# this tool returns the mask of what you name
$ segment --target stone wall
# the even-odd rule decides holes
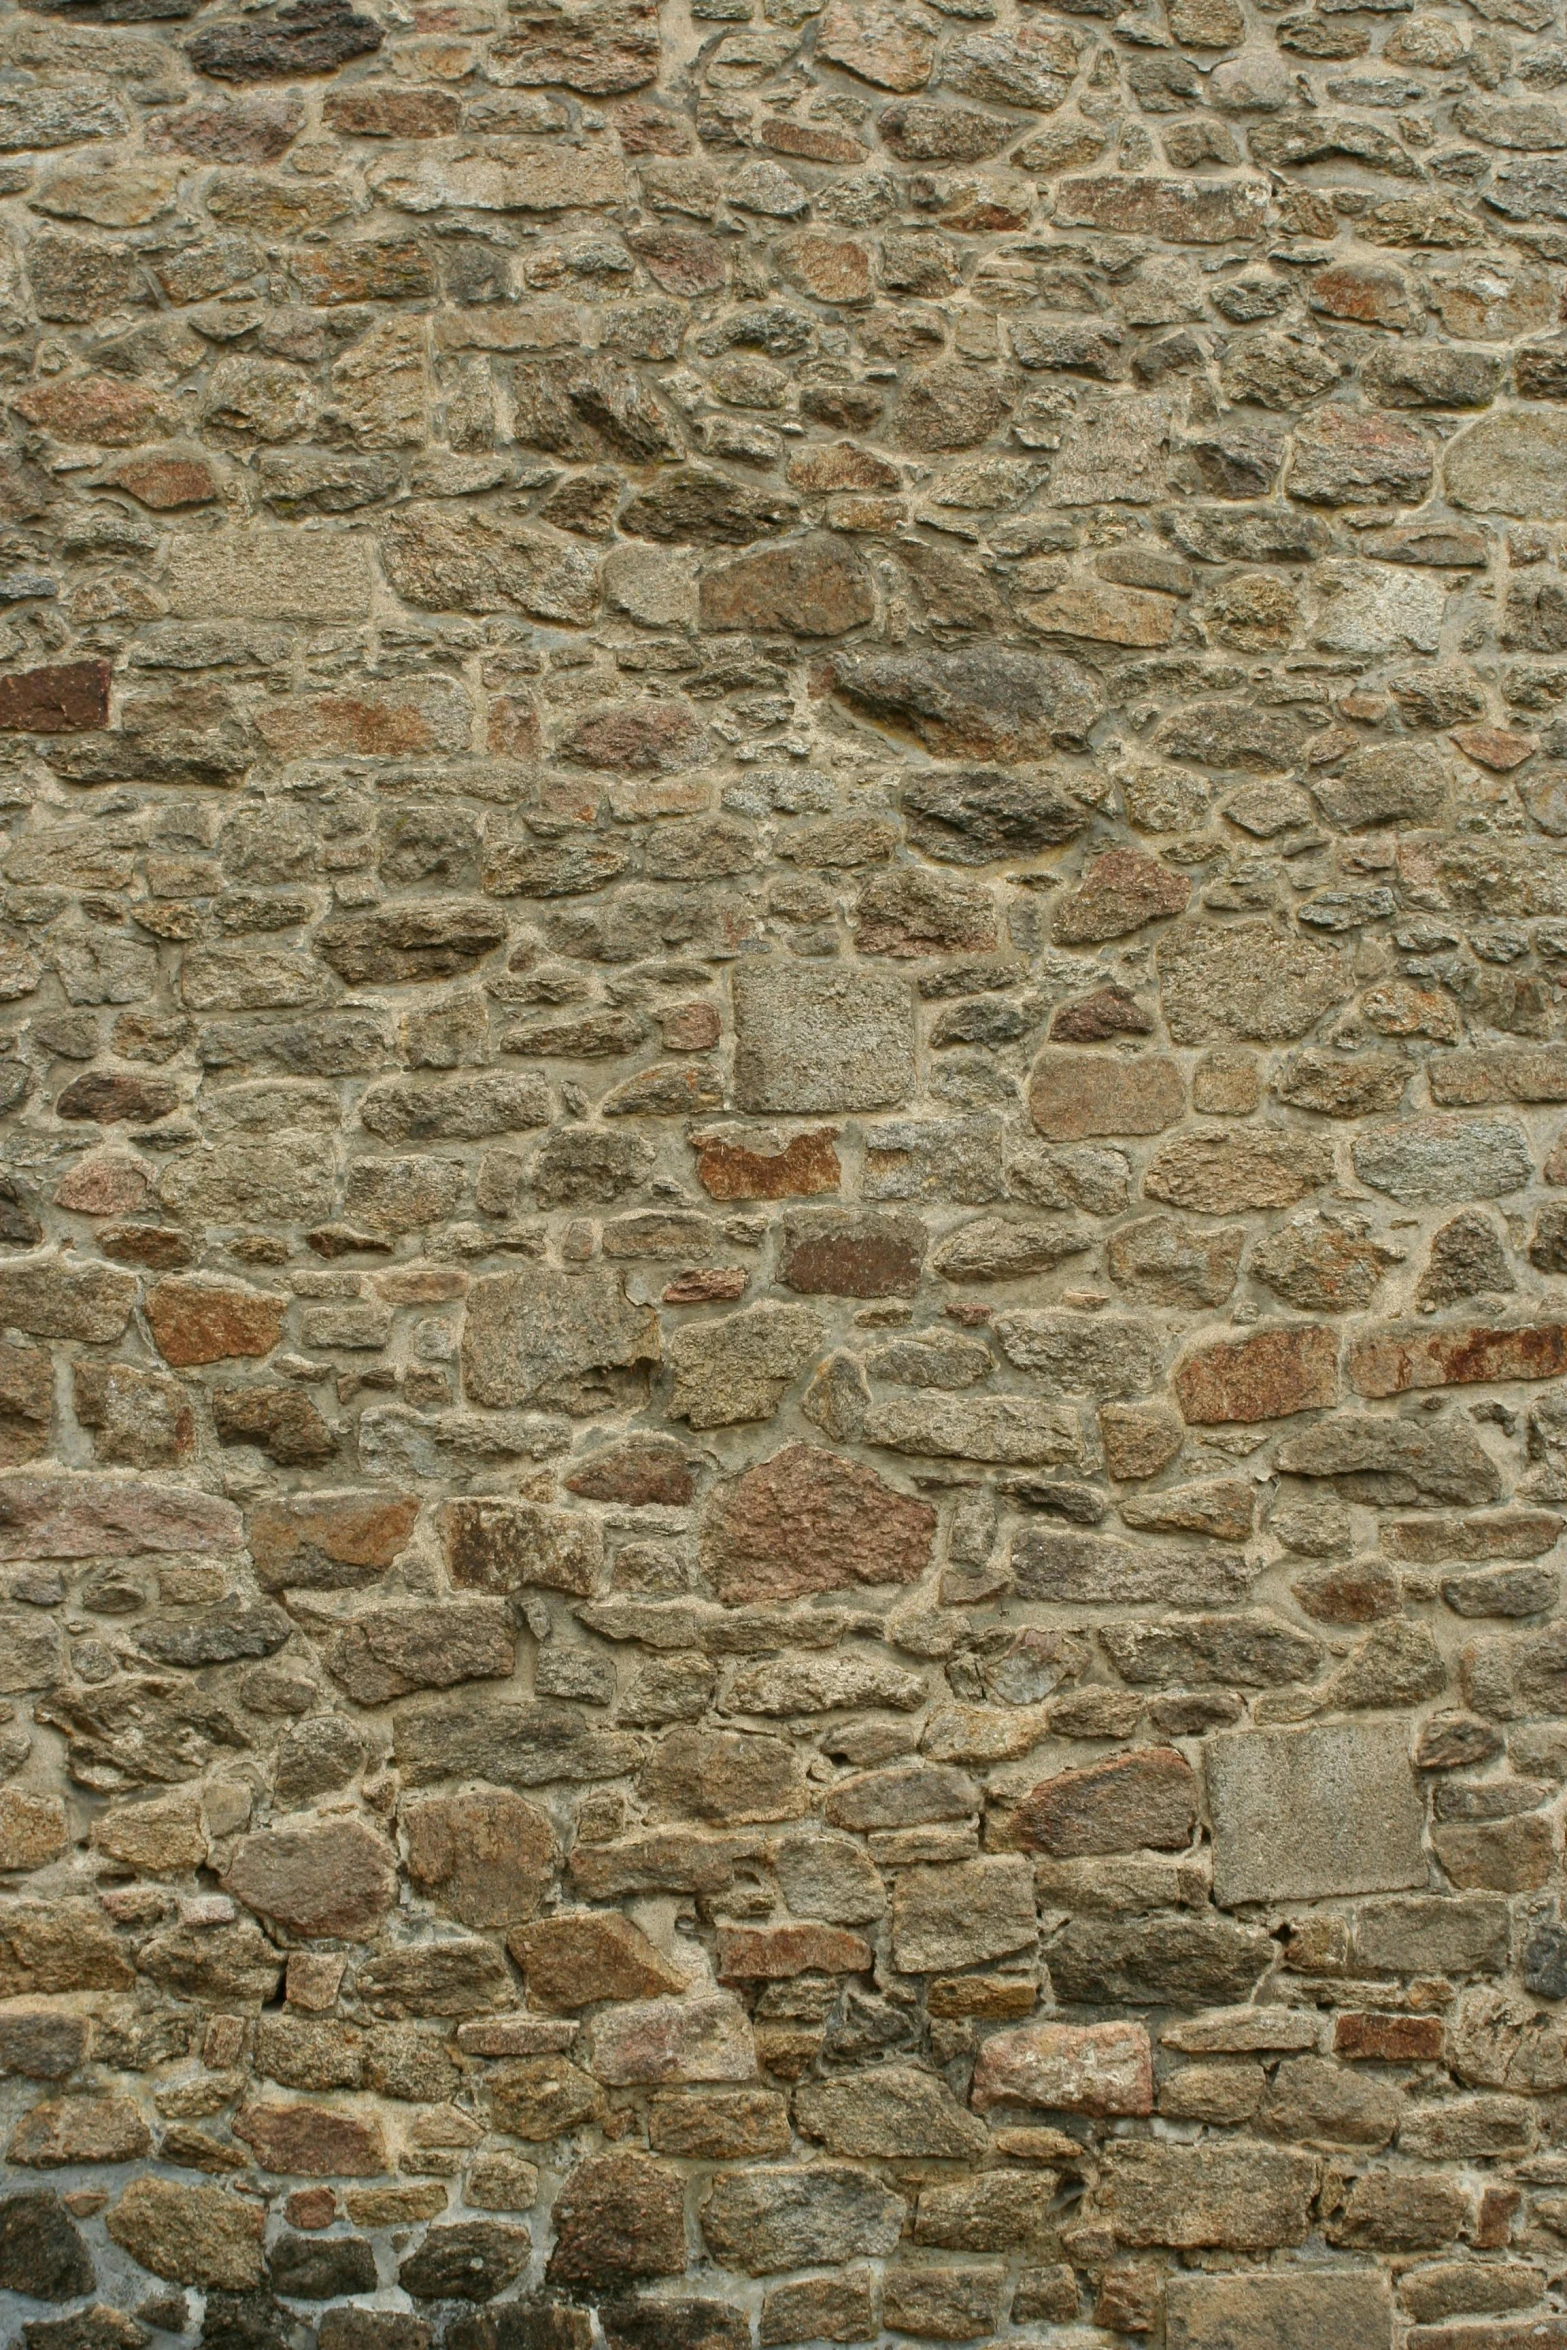
[[[666,0],[47,0],[0,16],[0,2149],[0,2340],[65,2350],[769,2350],[878,2340],[1097,2350],[1565,2350],[1567,2334],[1567,1931],[1559,1912],[1567,1645],[1555,1549],[1567,1519],[1567,589],[1556,566],[1567,516],[1567,45],[1555,0]]]

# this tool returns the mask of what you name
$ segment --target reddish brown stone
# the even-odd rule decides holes
[[[0,1466],[10,1467],[38,1457],[48,1450],[54,1392],[54,1368],[50,1350],[0,1341]],[[8,1863],[4,1865],[36,1866],[37,1862]]]
[[[866,149],[846,133],[776,117],[764,120],[760,132],[760,144],[771,151],[819,163],[849,165],[865,161]]]
[[[1013,1814],[1013,1835],[1020,1845],[1064,1859],[1144,1849],[1182,1850],[1190,1843],[1197,1819],[1197,1781],[1185,1759],[1173,1748],[1143,1748],[1111,1756],[1104,1761],[1061,1773],[1038,1784]]]
[[[861,1936],[837,1927],[811,1923],[787,1923],[767,1926],[722,1928],[719,1932],[717,1974],[720,1981],[756,1981],[789,1979],[807,1972],[842,1974],[867,1971],[873,1962],[870,1946]]]
[[[281,155],[305,127],[307,115],[299,93],[293,92],[201,101],[176,111],[154,111],[147,119],[144,135],[148,149],[155,152],[179,152],[206,161],[234,164],[271,162]]]
[[[82,375],[57,377],[32,384],[11,396],[10,404],[28,421],[63,442],[118,447],[134,446],[155,435],[167,420],[160,402],[149,389],[115,378]]]
[[[1403,1592],[1398,1575],[1384,1561],[1371,1557],[1301,1572],[1290,1587],[1301,1608],[1317,1621],[1338,1624],[1366,1624],[1400,1613]]]
[[[1440,2016],[1340,2010],[1335,2019],[1333,2045],[1335,2054],[1343,2058],[1403,2063],[1439,2060],[1444,2048],[1445,2024]]]
[[[338,1438],[309,1395],[294,1385],[270,1384],[235,1386],[215,1385],[209,1393],[213,1424],[221,1445],[254,1445],[280,1466],[319,1466],[332,1458],[337,1449]]]
[[[259,1358],[271,1353],[280,1339],[287,1300],[213,1278],[176,1276],[159,1281],[146,1296],[146,1312],[158,1349],[172,1366],[184,1368],[240,1357]]]
[[[590,2156],[569,2175],[552,2211],[557,2242],[548,2267],[549,2281],[601,2285],[632,2276],[680,2275],[686,2267],[684,2182],[679,2172],[635,2152],[611,2152]]]
[[[1149,2114],[1154,2106],[1151,2049],[1147,2027],[1127,2020],[1084,2026],[1044,2023],[998,2032],[985,2042],[975,2073],[971,2101],[980,2112],[999,2103],[1018,2103],[1100,2116]]]
[[[902,480],[896,468],[880,457],[849,442],[806,447],[790,460],[787,472],[792,485],[810,492],[896,490]]]
[[[437,87],[392,87],[370,84],[329,91],[324,102],[324,118],[329,127],[343,136],[398,139],[439,137],[456,130],[460,119],[460,101],[454,93]]]
[[[131,1159],[106,1158],[81,1162],[62,1177],[53,1194],[54,1204],[72,1213],[96,1216],[129,1214],[143,1204],[149,1189],[149,1176],[141,1164]]]
[[[516,1926],[531,1920],[542,1907],[561,1857],[558,1842],[546,1814],[519,1794],[503,1788],[477,1786],[449,1795],[422,1796],[405,1802],[401,1815],[409,1877],[446,1912],[477,1930]]]
[[[128,1224],[107,1227],[98,1234],[98,1244],[103,1254],[115,1262],[141,1266],[156,1272],[178,1269],[190,1263],[194,1252],[189,1236],[177,1228],[146,1224]]]
[[[1454,728],[1451,739],[1474,762],[1494,772],[1508,773],[1530,757],[1539,746],[1537,737],[1516,731],[1481,725]]]
[[[451,1501],[441,1513],[447,1569],[458,1588],[504,1594],[537,1586],[589,1597],[597,1587],[603,1563],[602,1535],[596,1524],[583,1516],[530,1503],[476,1497]]]
[[[220,493],[220,485],[211,464],[202,456],[166,451],[143,451],[120,461],[103,478],[109,483],[124,490],[150,510],[161,512],[212,502]]]
[[[745,1292],[749,1277],[744,1266],[702,1268],[685,1271],[662,1292],[662,1303],[676,1305],[737,1301]]]
[[[1144,1035],[1152,1033],[1154,1025],[1151,1015],[1123,988],[1114,984],[1098,989],[1082,1000],[1059,1008],[1051,1020],[1050,1034],[1052,1041],[1078,1043],[1101,1042],[1118,1035]]]
[[[779,1278],[787,1287],[802,1294],[871,1298],[913,1296],[918,1288],[927,1236],[920,1218],[906,1213],[850,1213],[830,1209],[798,1212],[785,1216]]]
[[[1191,881],[1156,859],[1133,849],[1116,849],[1095,858],[1076,887],[1055,902],[1051,933],[1058,942],[1075,944],[1099,942],[1127,935],[1153,921],[1183,913],[1190,899]]]
[[[780,1600],[855,1584],[912,1583],[928,1566],[936,1512],[889,1487],[870,1470],[818,1446],[795,1443],[720,1488],[709,1507],[702,1535],[703,1568],[719,1597],[730,1605],[758,1599]]]
[[[296,2190],[287,2197],[284,2206],[284,2216],[289,2227],[313,2233],[331,2226],[338,2216],[337,2201],[333,2190],[324,2186]]]
[[[785,239],[777,252],[785,277],[815,299],[830,303],[859,303],[868,299],[873,289],[871,258],[865,246],[857,240],[808,229]]]
[[[256,714],[256,728],[275,755],[287,759],[327,756],[407,757],[448,747],[453,705],[448,694],[391,686],[383,691],[344,691],[297,696],[265,705]]]
[[[1131,1057],[1065,1052],[1048,1045],[1036,1062],[1030,1080],[1027,1106],[1036,1129],[1050,1141],[1074,1141],[1099,1137],[1148,1135],[1160,1132],[1183,1115],[1186,1105],[1185,1085],[1177,1062],[1151,1052]]]
[[[723,250],[712,238],[700,232],[659,225],[636,232],[629,240],[656,283],[666,292],[689,299],[719,289],[726,281],[727,264]]]
[[[697,1052],[709,1050],[718,1044],[720,1033],[720,1022],[716,1007],[710,1003],[700,1001],[672,1007],[658,1016],[662,1046],[665,1051]]]
[[[875,598],[869,574],[851,544],[827,534],[816,535],[745,557],[703,575],[700,591],[700,620],[704,630],[782,630],[800,637],[832,637],[869,622],[875,615]]]
[[[559,757],[621,773],[661,773],[685,765],[701,754],[705,734],[695,712],[684,702],[627,703],[589,713],[576,722],[559,745]]]
[[[1345,264],[1313,272],[1308,290],[1309,307],[1325,315],[1357,323],[1403,330],[1411,321],[1407,287],[1400,273],[1384,266]]]
[[[0,731],[25,732],[53,735],[91,731],[108,726],[110,667],[104,660],[84,660],[0,676]]]
[[[1393,1326],[1367,1335],[1350,1346],[1347,1366],[1352,1383],[1363,1396],[1380,1397],[1439,1386],[1557,1378],[1567,1371],[1567,1324],[1549,1322],[1501,1329],[1479,1326],[1438,1329]]]
[[[396,1899],[397,1873],[387,1844],[360,1820],[340,1817],[262,1830],[243,1839],[223,1881],[225,1890],[259,1914],[304,1937],[367,1938]]]
[[[161,1488],[147,1481],[93,1477],[18,1476],[0,1481],[0,1560],[64,1559],[103,1556],[129,1557],[154,1553],[210,1553],[235,1551],[242,1541],[242,1518],[233,1504],[225,1499],[184,1488]]]
[[[168,1115],[179,1103],[179,1088],[169,1080],[113,1071],[91,1071],[73,1080],[62,1092],[56,1101],[56,1114],[67,1121],[126,1122],[151,1122]]]
[[[310,1493],[261,1504],[253,1513],[250,1532],[252,1554],[261,1588],[270,1592],[286,1588],[355,1588],[376,1581],[406,1544],[418,1516],[419,1502],[414,1496],[370,1490],[339,1493]]]
[[[491,697],[488,708],[487,729],[487,746],[491,756],[528,759],[537,758],[541,745],[541,734],[537,710],[528,697],[517,695]]]
[[[1337,1334],[1330,1328],[1313,1325],[1284,1325],[1234,1341],[1219,1342],[1194,1352],[1175,1367],[1173,1384],[1184,1418],[1191,1424],[1252,1423],[1332,1405],[1338,1399]]]
[[[835,1146],[839,1134],[837,1128],[823,1127],[792,1135],[769,1151],[759,1135],[752,1144],[737,1138],[733,1130],[711,1130],[691,1136],[698,1178],[711,1197],[719,1199],[771,1199],[809,1196],[838,1190],[842,1172]]]
[[[521,1927],[508,1937],[508,1950],[524,1972],[531,2002],[568,2011],[602,2001],[628,2001],[678,1993],[686,1989],[686,1980],[629,1919],[610,1911],[560,1915]]]
[[[246,2105],[232,2122],[233,2134],[251,2146],[263,2168],[285,2174],[358,2177],[375,2176],[387,2168],[386,2150],[379,2122],[370,2117],[304,2103],[257,2103]]]
[[[563,1480],[568,1491],[582,1498],[637,1507],[657,1504],[680,1507],[690,1501],[696,1488],[686,1449],[670,1438],[650,1435],[628,1437],[623,1443],[607,1446],[589,1456]]]

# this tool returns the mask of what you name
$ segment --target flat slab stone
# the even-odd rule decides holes
[[[1407,1731],[1402,1723],[1357,1722],[1322,1724],[1220,1735],[1207,1742],[1206,1758],[1208,1794],[1214,1834],[1215,1900],[1226,1908],[1247,1902],[1393,1891],[1426,1884],[1427,1870],[1421,1838],[1423,1816],[1409,1759]]]

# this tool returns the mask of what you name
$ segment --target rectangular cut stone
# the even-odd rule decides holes
[[[913,1007],[908,986],[895,972],[832,964],[770,962],[738,968],[733,983],[736,1037],[735,1097],[744,1111],[788,1113],[863,1110],[892,1106],[905,1097],[913,1085]]]
[[[1235,2139],[1188,2146],[1141,2140],[1112,2141],[1104,2150],[1104,2166],[1091,2203],[1094,2216],[1108,2221],[1119,2241],[1127,2246],[1260,2251],[1303,2243],[1309,2228],[1309,2206],[1317,2183],[1317,2161],[1305,2152]]]
[[[1082,2027],[1044,2023],[996,2033],[984,2043],[974,2079],[972,2102],[978,2111],[1008,2101],[1101,2116],[1148,2114],[1153,2106],[1152,2052],[1145,2026],[1127,2021]]]
[[[1166,2350],[1390,2350],[1392,2317],[1388,2280],[1372,2269],[1303,2271],[1254,2276],[1172,2276],[1166,2290]]]
[[[1214,1831],[1215,1899],[1226,1908],[1247,1902],[1393,1891],[1426,1883],[1427,1867],[1421,1840],[1423,1815],[1409,1758],[1407,1731],[1401,1723],[1347,1722],[1224,1734],[1210,1740],[1205,1751],[1209,1801]]]
[[[209,535],[177,537],[162,586],[171,611],[181,618],[203,619],[222,617],[308,621],[355,619],[368,614],[370,599],[369,560],[365,535],[241,528]]]

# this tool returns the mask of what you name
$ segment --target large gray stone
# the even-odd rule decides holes
[[[738,1105],[748,1111],[777,1112],[853,1111],[892,1106],[905,1098],[913,1087],[913,1009],[908,985],[897,973],[831,964],[779,961],[742,966],[733,984],[736,1038],[735,1088]]]
[[[1363,1722],[1318,1724],[1220,1735],[1209,1741],[1205,1759],[1214,1835],[1215,1897],[1222,1905],[1393,1891],[1426,1883],[1427,1865],[1421,1842],[1423,1814],[1409,1758],[1407,1731],[1402,1723]]]
[[[504,1407],[532,1400],[564,1404],[568,1410],[599,1410],[622,1375],[643,1373],[659,1356],[658,1318],[650,1309],[629,1303],[619,1276],[600,1266],[572,1274],[531,1265],[480,1279],[470,1292],[461,1356],[468,1398],[483,1405]]]
[[[1517,1120],[1501,1117],[1465,1117],[1436,1115],[1409,1119],[1358,1135],[1351,1147],[1355,1168],[1363,1182],[1408,1204],[1432,1204],[1507,1196],[1527,1185],[1533,1168],[1528,1137]]]
[[[870,2173],[847,2164],[819,2164],[806,2168],[757,2168],[717,2176],[702,2211],[702,2227],[710,2252],[724,2265],[754,2275],[861,2257],[883,2257],[892,2252],[900,2236],[906,2209],[904,2201]]]

